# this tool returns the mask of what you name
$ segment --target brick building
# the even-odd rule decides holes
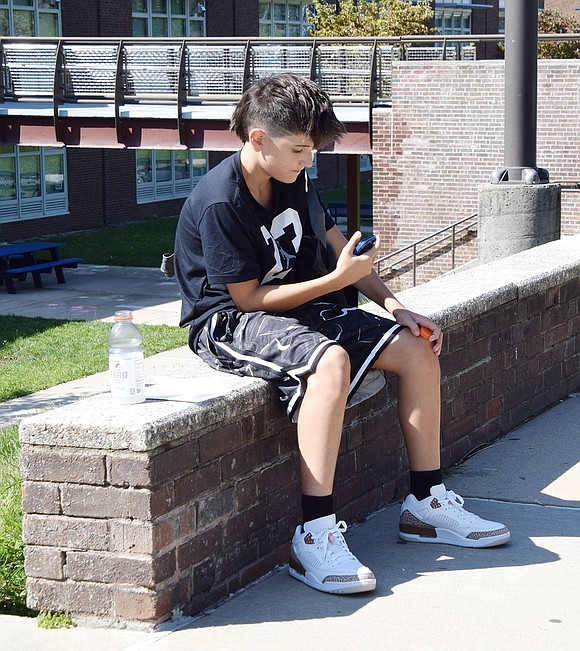
[[[221,159],[222,155],[192,150],[147,150],[89,149],[52,147],[18,147],[0,144],[0,240],[18,240],[130,221],[178,214],[185,198],[206,169]],[[157,37],[250,36],[264,35],[289,36],[306,35],[309,24],[304,19],[305,2],[290,0],[283,2],[258,2],[254,0],[173,0],[84,0],[81,11],[76,0],[4,0],[0,5],[0,35],[11,36],[116,37],[131,36]],[[336,187],[344,176],[344,160],[327,156],[321,163],[321,173],[327,186]]]
[[[0,240],[17,240],[144,219],[178,214],[185,198],[202,174],[224,155],[196,150],[101,149],[50,147],[18,147],[0,144]],[[73,0],[4,0],[0,6],[0,35],[17,35],[80,37],[169,36],[180,37],[213,36],[300,36],[309,32],[304,10],[307,3],[301,0],[262,2],[255,0],[173,0],[85,0],[79,12],[79,4]],[[467,0],[435,3],[435,25],[440,33],[455,35],[501,31],[505,3],[501,0],[490,0],[486,3],[472,3]],[[318,187],[338,187],[344,184],[346,161],[343,155],[319,155],[315,171]],[[494,44],[478,45],[478,59],[495,56],[498,50]],[[379,157],[375,156],[375,170]]]
[[[503,164],[504,129],[504,64],[500,61],[450,62],[398,62],[393,72],[393,103],[391,109],[376,109],[374,113],[373,196],[373,229],[381,234],[385,251],[398,249],[478,211],[478,193],[480,185],[490,183],[492,172]],[[580,105],[580,60],[539,60],[538,68],[537,163],[548,170],[552,181],[580,182],[580,123],[577,118]],[[562,191],[562,236],[580,233],[580,192],[569,183]],[[420,281],[450,270],[450,253],[445,254],[422,268]],[[395,289],[409,286],[409,276],[402,264],[399,275],[388,283]],[[462,248],[460,263],[477,256],[475,241]]]

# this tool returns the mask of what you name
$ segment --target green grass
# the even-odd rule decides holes
[[[0,402],[32,393],[39,390],[106,370],[108,366],[108,347],[107,338],[111,324],[100,322],[70,321],[12,316],[0,316]],[[169,326],[139,326],[143,336],[143,345],[145,356],[187,345],[187,330]]]
[[[143,222],[107,226],[94,230],[41,238],[47,241],[58,241],[66,244],[61,257],[82,257],[87,264],[120,266],[160,267],[162,254],[174,251],[174,242],[178,216],[163,218],[152,218]],[[346,201],[346,188],[341,188],[321,190],[321,196],[325,202],[336,201]],[[361,200],[367,202],[372,200],[372,185],[364,182],[361,186]]]
[[[346,201],[347,197],[346,188],[343,187],[339,188],[333,188],[320,190],[320,194],[322,199],[325,204],[335,201]],[[372,183],[361,183],[361,202],[372,202]]]
[[[25,597],[24,547],[22,539],[21,479],[19,471],[18,458],[19,452],[18,431],[16,425],[0,430],[0,613],[23,614],[31,614],[26,610]]]
[[[76,625],[68,614],[61,612],[57,612],[41,611],[38,615],[37,621],[39,628],[53,629],[64,628],[75,628]]]
[[[61,257],[82,257],[87,264],[121,266],[160,267],[162,254],[174,250],[175,233],[178,217],[174,217],[150,219],[144,222],[108,226],[95,230],[48,237],[43,241],[58,241],[66,244]]]
[[[0,402],[32,393],[39,390],[105,370],[108,365],[108,350],[107,337],[111,324],[99,322],[71,321],[11,316],[0,316]],[[163,253],[173,251],[177,216],[101,228],[97,230],[49,237],[45,241],[61,241],[65,243],[66,256],[82,257],[87,264],[122,266],[159,267]],[[22,533],[21,480],[18,461],[19,447],[17,426],[0,429],[0,613],[37,615],[26,608],[24,560]],[[169,326],[140,326],[147,356],[187,344],[187,331]],[[38,618],[39,626],[51,628],[71,625],[70,617],[61,613],[39,613]],[[346,190],[341,189],[322,191],[324,201],[342,201],[346,199]],[[370,186],[363,186],[363,201],[370,200]]]

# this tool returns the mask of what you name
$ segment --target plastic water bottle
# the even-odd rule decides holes
[[[109,351],[109,366],[111,394],[114,401],[123,404],[131,404],[145,401],[145,385],[144,358],[142,346],[142,336],[138,328],[133,322],[132,312],[128,310],[115,312],[115,322],[108,335]]]

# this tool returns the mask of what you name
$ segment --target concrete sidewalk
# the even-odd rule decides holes
[[[199,618],[176,618],[153,632],[85,628],[50,630],[38,629],[35,619],[0,615],[1,649],[8,651],[39,649],[47,651],[142,651],[173,651],[196,648],[207,650],[235,648],[241,651],[292,650],[303,647],[345,649],[478,650],[573,650],[580,648],[580,609],[577,591],[580,585],[580,393],[531,420],[460,465],[446,480],[447,486],[466,498],[466,507],[485,517],[503,522],[512,530],[512,541],[503,547],[475,550],[444,545],[404,543],[397,536],[399,505],[389,506],[361,524],[351,527],[346,536],[352,551],[374,570],[378,581],[376,592],[360,595],[336,596],[319,593],[290,578],[285,566]],[[137,323],[178,323],[179,304],[177,287],[156,270],[122,270],[106,267],[89,267],[66,271],[66,285],[47,284],[46,290],[35,290],[24,286],[14,295],[1,296],[0,313],[59,318],[111,319],[115,309],[132,308]],[[27,414],[108,389],[105,373],[9,403],[14,422]],[[157,356],[148,363],[166,368],[191,362],[186,348]]]
[[[0,314],[60,319],[112,321],[116,310],[132,309],[135,323],[152,325],[163,324],[178,326],[181,304],[178,286],[175,279],[167,279],[159,269],[135,267],[117,267],[93,265],[81,265],[76,269],[64,269],[66,283],[58,284],[52,275],[43,279],[44,289],[35,289],[31,279],[15,283],[16,294],[7,294],[5,287],[0,286]]]
[[[67,630],[39,630],[34,619],[1,616],[2,648],[11,651],[41,648],[46,651],[121,651],[174,651],[197,648],[207,651],[234,648],[242,651],[293,650],[300,647],[346,649],[479,650],[574,650],[580,647],[578,588],[580,584],[580,394],[575,395],[525,424],[463,463],[446,480],[449,487],[467,498],[467,507],[479,514],[508,524],[513,539],[503,547],[476,550],[437,544],[404,543],[397,538],[398,505],[388,507],[346,532],[351,550],[373,569],[379,581],[375,592],[349,596],[328,595],[314,591],[289,577],[285,566],[199,618],[179,618],[150,633],[124,630],[78,628]]]

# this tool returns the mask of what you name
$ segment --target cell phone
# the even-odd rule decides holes
[[[366,252],[371,249],[374,245],[376,240],[376,236],[372,235],[362,240],[356,245],[353,253],[358,256]]]

